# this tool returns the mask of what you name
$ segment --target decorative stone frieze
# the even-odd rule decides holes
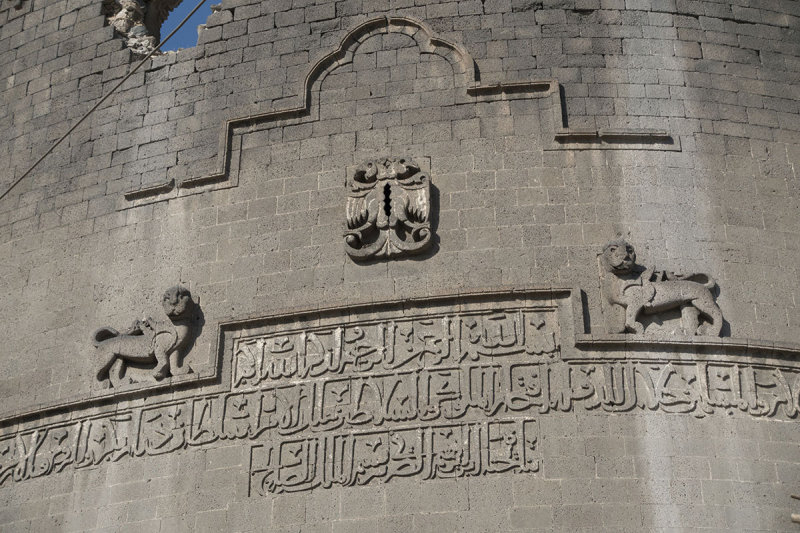
[[[106,387],[118,387],[140,382],[156,382],[171,376],[188,374],[192,372],[191,366],[182,363],[183,349],[191,344],[195,314],[195,304],[188,289],[181,286],[175,286],[168,289],[163,296],[162,305],[168,320],[154,320],[150,318],[135,321],[127,331],[121,333],[110,327],[101,327],[93,333],[92,338],[102,365],[97,373],[97,379]]]
[[[740,345],[696,337],[683,339],[694,358],[612,348],[607,354],[603,345],[625,337],[576,334],[583,326],[575,291],[550,289],[463,295],[365,307],[334,309],[317,314],[305,312],[221,324],[218,346],[228,373],[215,387],[150,397],[99,409],[75,410],[55,420],[20,424],[0,436],[0,486],[74,469],[89,468],[104,463],[169,454],[222,442],[240,442],[249,448],[248,493],[264,496],[340,486],[357,486],[408,478],[421,480],[515,473],[537,476],[549,459],[541,451],[543,419],[561,412],[660,413],[676,415],[794,419],[800,415],[800,364],[746,342]],[[114,356],[115,364],[133,365],[132,358],[149,360],[152,373],[158,360],[144,330],[171,332],[139,322],[140,333],[111,337],[98,346]],[[187,290],[175,286],[165,294],[165,309],[171,318],[190,316],[191,298]],[[785,353],[800,354],[799,346],[785,346]]]
[[[417,254],[428,248],[431,244],[430,203],[430,177],[420,170],[419,165],[409,159],[401,158],[381,158],[364,163],[347,179],[348,195],[346,210],[347,228],[344,235],[346,252],[355,260],[366,260],[378,258],[391,258]]]
[[[599,257],[602,295],[608,305],[624,308],[624,323],[607,324],[612,333],[630,332],[640,334],[646,330],[639,319],[642,314],[657,314],[676,309],[680,310],[682,332],[687,335],[720,336],[723,320],[722,313],[715,301],[711,291],[716,285],[715,279],[706,274],[677,274],[666,271],[656,271],[655,267],[645,268],[636,264],[636,254],[633,246],[623,239],[608,242]]]

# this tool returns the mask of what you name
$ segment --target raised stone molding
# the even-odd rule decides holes
[[[414,38],[421,54],[436,54],[446,59],[453,69],[456,102],[463,104],[502,100],[537,98],[550,98],[549,108],[542,111],[555,131],[553,142],[544,146],[543,150],[581,150],[585,149],[658,150],[681,151],[680,139],[664,131],[637,129],[622,129],[574,130],[567,126],[566,108],[557,80],[514,80],[484,84],[477,79],[474,61],[465,47],[440,37],[424,22],[410,17],[398,16],[386,16],[371,19],[360,24],[346,34],[336,49],[320,54],[300,84],[295,97],[286,100],[290,104],[279,109],[233,118],[225,121],[220,130],[215,169],[207,174],[188,177],[178,182],[171,178],[159,183],[150,183],[125,191],[117,204],[118,211],[180,197],[238,186],[239,151],[241,147],[241,135],[280,124],[297,123],[305,119],[315,120],[315,90],[328,74],[340,66],[350,63],[359,45],[369,37],[387,33],[401,33]],[[137,24],[136,28],[160,26],[173,7],[173,1],[151,4],[144,13],[145,25]],[[128,26],[128,18],[123,15],[119,23]],[[138,37],[148,38],[151,32]],[[136,5],[136,0],[131,0],[130,5]]]
[[[453,69],[455,96],[456,103],[465,104],[491,101],[536,98],[550,98],[549,109],[543,110],[547,120],[557,131],[552,145],[545,145],[544,150],[579,149],[631,149],[680,150],[680,141],[665,132],[646,130],[609,130],[575,131],[566,127],[565,118],[566,109],[557,80],[513,80],[505,82],[484,84],[477,79],[474,60],[463,46],[439,37],[425,22],[409,17],[388,16],[371,19],[355,27],[346,34],[337,48],[324,54],[314,62],[298,88],[294,101],[298,103],[275,110],[232,119],[225,122],[220,132],[215,169],[207,175],[188,177],[177,183],[171,180],[130,190],[124,193],[124,200],[117,204],[119,209],[126,209],[158,201],[214,190],[238,186],[238,152],[243,134],[270,127],[279,123],[295,123],[306,119],[315,120],[317,94],[315,90],[327,75],[339,67],[350,63],[359,45],[372,36],[388,33],[402,33],[414,39],[421,54],[436,54],[446,59]]]
[[[681,151],[680,139],[663,130],[637,129],[609,129],[587,130],[565,129],[556,133],[552,144],[544,147],[544,151],[565,150],[581,150],[585,149],[604,150],[624,149],[629,150],[646,150]]]
[[[125,198],[131,201],[147,198],[170,192],[174,188],[175,182],[173,178],[162,183],[147,187],[131,191],[125,193]]]
[[[734,338],[730,337],[724,338],[709,336],[677,337],[673,335],[599,334],[576,334],[575,341],[576,348],[582,351],[614,351],[618,359],[660,359],[662,351],[677,351],[707,358],[711,360],[720,361],[733,357],[740,361],[757,364],[767,358],[790,361],[800,358],[800,345],[796,343],[776,342],[760,339]]]
[[[248,131],[274,122],[302,118],[313,114],[316,110],[313,104],[314,95],[313,86],[318,84],[333,70],[352,61],[353,55],[361,43],[372,36],[387,33],[402,33],[416,40],[420,53],[441,55],[453,66],[455,86],[464,89],[462,100],[470,100],[465,87],[475,84],[475,72],[473,59],[463,47],[436,36],[426,23],[407,17],[393,17],[389,16],[371,19],[359,25],[348,32],[335,50],[326,53],[315,62],[308,72],[297,91],[299,103],[282,109],[228,120],[222,128],[217,156],[217,168],[208,175],[187,178],[176,185],[167,182],[148,187],[146,192],[141,188],[125,192],[126,203],[119,205],[121,209],[213,189],[233,187],[237,185],[236,179],[231,179],[237,172],[231,172],[231,164],[237,159],[231,156],[235,146],[234,135],[237,130]]]

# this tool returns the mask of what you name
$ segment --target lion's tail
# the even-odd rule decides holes
[[[700,284],[707,288],[708,290],[713,291],[717,287],[717,283],[715,279],[711,276],[707,274],[703,273],[697,273],[689,275],[683,276],[679,276],[678,279],[682,279],[695,282]]]
[[[102,342],[106,340],[120,335],[118,331],[113,328],[109,327],[101,327],[93,332],[92,337],[92,341],[95,347],[99,346]]]

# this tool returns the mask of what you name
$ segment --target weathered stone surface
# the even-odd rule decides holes
[[[145,55],[152,51],[158,44],[157,39],[145,25],[145,13],[148,5],[139,0],[122,0],[118,2],[114,2],[104,7],[112,13],[109,17],[108,22],[116,31],[126,38],[126,44],[134,53]]]
[[[196,47],[152,58],[0,202],[0,501],[0,529],[14,531],[308,531],[743,530],[790,531],[800,489],[798,251],[799,11],[793,2],[629,0],[507,1],[351,0],[281,1],[225,0],[207,20]],[[138,60],[115,25],[148,28],[152,40],[170,2],[147,2],[143,16],[118,16],[87,0],[0,2],[1,195]],[[386,157],[409,157],[430,177],[430,248],[401,260],[354,261],[343,248],[348,169]],[[596,256],[611,235],[627,235],[642,264],[713,275],[719,284],[715,302],[724,317],[719,338],[680,331],[680,309],[636,316],[645,333],[617,333],[626,322],[607,308]],[[161,293],[176,280],[186,280],[203,313],[186,358],[194,373],[100,390],[96,375],[101,363],[86,336],[100,325],[127,325],[144,310],[158,319]]]

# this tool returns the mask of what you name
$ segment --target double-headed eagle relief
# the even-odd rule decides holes
[[[346,210],[347,228],[344,235],[346,252],[355,260],[366,260],[376,258],[389,258],[420,253],[430,246],[431,240],[430,207],[430,179],[414,161],[402,158],[382,158],[364,163],[347,179],[348,195]]]

